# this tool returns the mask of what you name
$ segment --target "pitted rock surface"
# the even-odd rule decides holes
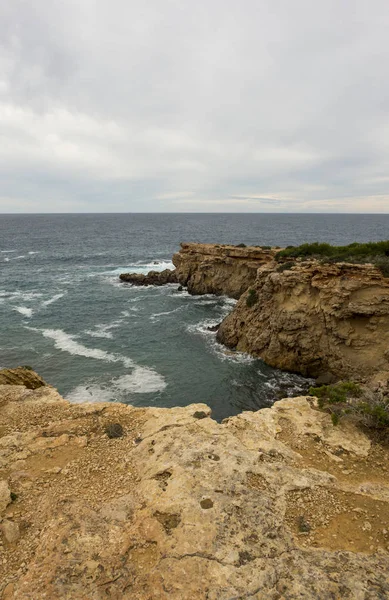
[[[310,398],[285,399],[257,413],[245,412],[220,424],[212,420],[208,406],[200,404],[170,409],[140,408],[110,403],[73,405],[63,400],[52,387],[44,387],[33,391],[15,385],[12,395],[4,385],[6,401],[0,407],[0,476],[5,493],[1,511],[0,590],[3,599],[152,600],[156,599],[221,600],[253,598],[257,600],[349,598],[363,600],[386,598],[389,594],[389,520],[388,451],[374,443],[347,421],[334,428],[328,415],[318,411]],[[111,440],[105,432],[111,423],[121,423],[123,436]]]

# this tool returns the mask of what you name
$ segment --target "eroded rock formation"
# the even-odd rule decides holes
[[[186,285],[190,294],[207,294],[226,295],[237,299],[255,280],[258,268],[272,260],[276,251],[259,247],[241,247],[225,245],[188,243],[182,243],[180,251],[173,256],[173,263],[176,268],[177,279],[181,285]]]
[[[133,285],[140,286],[146,286],[153,285],[160,286],[165,285],[169,283],[178,283],[177,279],[176,272],[170,269],[166,269],[161,272],[157,271],[151,271],[147,274],[131,273],[125,273],[120,275],[121,281],[129,283]]]
[[[389,281],[373,265],[331,264],[322,264],[312,261],[298,263],[287,270],[279,271],[282,267],[273,262],[259,270],[254,284],[242,296],[232,312],[222,323],[217,334],[219,341],[231,347],[259,356],[272,366],[315,376],[328,372],[343,378],[365,378],[379,372],[389,372]]]
[[[271,409],[243,413],[220,424],[212,420],[207,405],[196,405],[173,409],[136,408],[119,404],[69,404],[52,388],[44,386],[32,391],[22,386],[2,385],[0,395],[4,400],[0,408],[0,593],[3,600],[30,600],[44,597],[53,600],[156,600],[307,599],[351,598],[357,600],[370,600],[389,597],[389,489],[387,479],[388,452],[345,421],[335,428],[328,415],[314,409],[312,400],[304,397],[279,401]],[[114,430],[121,434],[113,439],[106,434]]]
[[[186,286],[190,294],[207,294],[226,295],[237,299],[255,280],[257,269],[274,258],[275,250],[265,249],[258,247],[241,247],[225,245],[212,244],[182,243],[180,251],[173,256],[173,264],[177,267],[174,271],[166,270],[161,273],[152,271],[147,274],[128,273],[119,275],[121,280],[136,285],[164,285],[168,283],[177,283]]]
[[[0,385],[22,385],[29,389],[35,389],[47,385],[45,381],[34,371],[28,367],[19,367],[12,369],[0,369]]]

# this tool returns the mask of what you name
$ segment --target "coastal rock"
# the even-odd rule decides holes
[[[10,503],[11,501],[11,495],[10,490],[8,484],[6,480],[0,480],[0,515],[2,514]]]
[[[277,250],[265,249],[258,247],[240,247],[228,245],[190,243],[182,243],[180,251],[173,256],[173,263],[176,268],[176,276],[179,283],[186,286],[190,294],[207,294],[226,295],[237,299],[255,280],[258,268],[272,260]]]
[[[32,369],[28,367],[19,367],[12,369],[0,369],[0,385],[22,385],[29,389],[36,389],[42,386],[47,386],[46,382],[36,373]]]
[[[151,271],[147,274],[131,273],[125,273],[120,275],[120,280],[124,282],[130,283],[137,286],[147,286],[151,285],[160,286],[165,285],[171,283],[177,283],[176,272],[172,270],[166,269],[160,272],[158,271]]]
[[[320,264],[314,260],[284,267],[272,262],[259,270],[255,281],[242,296],[230,315],[225,318],[217,332],[217,339],[225,345],[260,357],[271,366],[316,377],[322,374],[333,375],[339,378],[352,378],[369,377],[376,373],[389,371],[389,279],[384,277],[373,265],[335,264]]]
[[[334,428],[329,415],[318,411],[313,398],[286,399],[263,411],[242,413],[219,424],[210,418],[210,409],[202,404],[173,408],[137,408],[116,403],[70,404],[46,389],[52,403],[44,402],[44,388],[31,391],[15,385],[15,394],[0,405],[0,433],[11,441],[0,447],[0,453],[6,451],[10,483],[16,496],[3,517],[15,524],[13,545],[3,544],[0,565],[0,592],[9,600],[30,600],[44,596],[53,600],[102,600],[109,597],[115,600],[209,600],[298,598],[302,600],[340,598],[363,600],[389,597],[389,536],[384,524],[389,521],[389,492],[386,468],[389,458],[387,449],[371,441],[346,419]],[[124,435],[110,439],[106,433],[108,424],[120,423]],[[64,443],[46,446],[39,441],[59,438]]]

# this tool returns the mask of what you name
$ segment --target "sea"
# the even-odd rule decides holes
[[[162,287],[134,287],[118,280],[121,272],[145,272],[173,267],[171,260],[182,241],[256,245],[296,245],[306,242],[321,241],[339,245],[354,242],[376,241],[389,238],[389,215],[259,214],[35,214],[31,215],[0,215],[0,367],[30,366],[72,402],[122,402],[138,406],[171,407],[201,402],[210,406],[215,419],[220,420],[243,411],[266,407],[282,397],[304,393],[311,382],[298,375],[282,372],[248,355],[228,350],[216,342],[216,334],[208,330],[209,326],[217,324],[233,309],[235,301],[226,297],[192,296],[173,285]]]

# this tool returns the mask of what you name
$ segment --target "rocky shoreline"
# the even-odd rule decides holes
[[[347,263],[325,264],[316,260],[275,260],[280,249],[272,248],[227,246],[215,244],[183,243],[179,252],[173,256],[174,271],[152,272],[147,275],[125,274],[120,276],[121,280],[141,285],[161,285],[175,282],[186,287],[189,293],[226,295],[239,300],[233,310],[223,321],[217,331],[217,339],[228,347],[260,357],[271,366],[313,377],[331,381],[347,378],[388,385],[389,375],[389,280],[373,264],[351,264]]]
[[[200,404],[174,408],[137,408],[117,403],[71,404],[29,367],[0,370],[0,599],[7,600],[63,599],[68,600],[244,600],[322,600],[346,598],[354,600],[380,600],[389,597],[389,447],[386,439],[359,425],[348,410],[339,422],[332,413],[319,410],[322,395],[287,398],[256,412],[244,412],[217,424],[208,406]],[[323,264],[315,260],[277,261],[278,248],[184,244],[173,259],[176,270],[145,275],[123,274],[120,280],[133,285],[183,285],[193,294],[224,294],[239,300],[217,329],[218,340],[230,347],[260,356],[270,364],[331,381],[348,378],[345,389],[357,390],[354,380],[384,399],[378,409],[388,405],[389,343],[389,279],[371,264]]]
[[[160,600],[224,600],[253,598],[257,600],[350,598],[358,600],[373,600],[389,597],[389,525],[388,448],[374,442],[347,420],[334,428],[329,415],[317,410],[314,398],[305,397],[282,400],[269,409],[239,414],[219,424],[212,420],[209,408],[201,404],[172,409],[136,408],[115,403],[69,404],[31,370],[0,371],[0,592],[2,600],[43,598],[76,600]]]

